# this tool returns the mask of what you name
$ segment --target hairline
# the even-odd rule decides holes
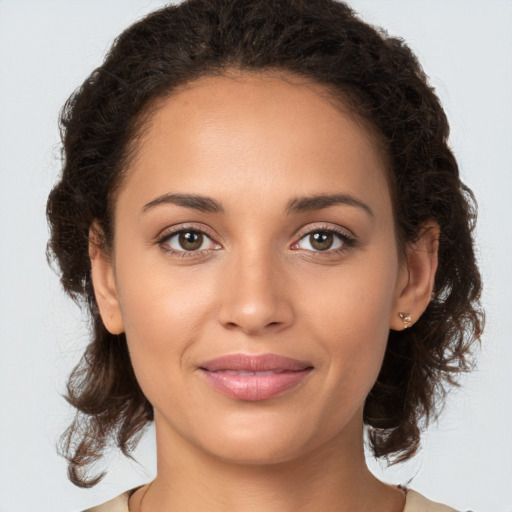
[[[141,106],[140,111],[133,116],[131,125],[128,129],[127,141],[108,195],[108,225],[109,238],[106,242],[109,250],[113,250],[112,244],[115,234],[115,205],[130,172],[130,168],[138,157],[144,136],[150,128],[152,119],[166,101],[190,89],[203,80],[218,77],[227,78],[237,81],[242,81],[246,78],[254,78],[274,80],[280,80],[288,84],[305,87],[317,94],[331,105],[339,113],[347,116],[365,132],[382,163],[391,203],[396,245],[399,259],[403,263],[405,256],[405,240],[399,228],[397,188],[391,153],[387,139],[364,110],[356,88],[319,81],[312,75],[277,66],[258,68],[244,67],[233,63],[200,72],[192,78],[153,95]]]

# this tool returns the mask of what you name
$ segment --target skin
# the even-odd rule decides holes
[[[328,101],[321,86],[290,77],[285,79],[254,74],[202,78],[160,103],[141,140],[115,203],[115,238],[110,253],[93,243],[98,226],[92,228],[90,250],[95,293],[104,323],[112,333],[125,332],[134,369],[141,388],[154,407],[159,471],[152,485],[135,493],[130,501],[130,511],[198,510],[227,511],[375,511],[398,512],[404,509],[404,492],[375,479],[366,467],[363,450],[363,404],[379,373],[390,329],[404,329],[398,312],[410,312],[414,322],[421,314],[430,300],[437,261],[435,224],[413,245],[407,245],[405,259],[399,256],[383,156],[368,129]],[[250,402],[226,397],[211,387],[198,370],[201,363],[219,356],[241,352],[251,354],[274,353],[310,362],[314,369],[301,384],[269,400]],[[342,194],[365,205],[340,203],[299,211],[286,211],[297,197]],[[207,196],[223,207],[222,212],[206,211],[161,200],[164,194],[190,194]],[[186,228],[206,233],[200,251],[189,251],[180,246],[178,235],[169,238],[169,231]],[[311,242],[310,233],[325,233],[326,229],[341,232],[332,236],[333,248],[321,250]]]

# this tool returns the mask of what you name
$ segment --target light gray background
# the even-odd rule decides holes
[[[59,169],[57,115],[64,101],[100,61],[113,38],[136,19],[165,2],[154,0],[0,0],[0,356],[0,512],[53,511],[68,512],[101,502],[130,487],[149,480],[154,472],[154,447],[151,431],[137,453],[142,466],[113,455],[107,479],[92,490],[79,490],[67,482],[64,463],[55,453],[55,442],[73,414],[61,397],[67,373],[78,359],[87,339],[87,322],[58,288],[58,280],[44,262],[47,230],[44,212],[46,197]],[[352,0],[352,6],[368,20],[405,39],[418,54],[447,111],[452,127],[451,142],[466,182],[474,189],[481,207],[478,230],[479,256],[486,286],[484,298],[488,319],[478,371],[465,380],[463,389],[453,392],[441,422],[426,433],[421,454],[401,468],[388,470],[373,462],[370,466],[389,482],[402,483],[413,477],[412,486],[432,498],[458,508],[484,512],[512,512],[512,436],[509,429],[512,424],[512,339],[511,203],[512,177],[512,2],[508,0]]]

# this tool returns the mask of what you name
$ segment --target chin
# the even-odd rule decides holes
[[[259,466],[265,466],[283,464],[297,459],[304,453],[305,447],[301,445],[297,445],[289,441],[285,442],[279,438],[274,439],[269,441],[268,436],[255,439],[248,439],[244,440],[234,439],[227,440],[223,443],[219,443],[214,446],[204,446],[213,458],[223,462],[238,465]]]
[[[301,408],[292,415],[282,414],[236,415],[210,426],[207,431],[195,432],[196,435],[188,436],[188,441],[200,448],[203,453],[207,453],[217,460],[234,464],[267,466],[268,465],[284,464],[296,460],[320,449],[322,445],[326,446],[345,430],[343,422],[338,423],[319,421],[314,421],[314,414],[296,416],[304,408]]]

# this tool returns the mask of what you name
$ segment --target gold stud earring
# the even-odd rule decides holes
[[[404,329],[406,329],[411,326],[410,325],[412,322],[412,317],[410,313],[408,312],[399,312],[398,315],[403,322],[404,326]]]

